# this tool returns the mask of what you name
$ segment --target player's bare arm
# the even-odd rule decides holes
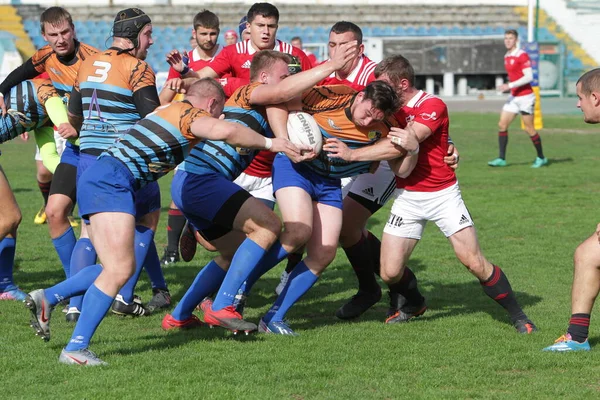
[[[287,77],[280,82],[274,85],[262,85],[253,90],[250,97],[251,104],[256,105],[278,104],[286,102],[299,95],[330,75],[343,67],[354,59],[357,49],[357,41],[352,41],[342,45],[333,58],[329,61],[313,68]]]

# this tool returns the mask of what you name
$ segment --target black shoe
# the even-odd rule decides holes
[[[345,320],[354,319],[360,316],[379,301],[382,296],[381,289],[378,288],[376,292],[358,291],[349,301],[336,311],[336,317]]]
[[[151,300],[147,303],[146,307],[147,311],[151,313],[158,309],[167,308],[171,305],[171,297],[169,291],[165,289],[156,289],[156,287],[153,291],[153,296]]]
[[[65,317],[67,323],[76,323],[78,320],[80,316],[81,312],[75,307],[69,307]]]
[[[405,297],[397,293],[389,292],[390,304],[386,318],[385,323],[389,324],[406,322],[425,313],[427,309],[426,305],[424,301],[421,304],[415,305],[408,304]]]
[[[133,303],[125,303],[121,295],[119,293],[113,302],[111,309],[112,313],[119,315],[126,316],[142,316],[151,314],[144,307],[139,297],[134,297]]]
[[[513,322],[513,325],[518,332],[522,334],[530,334],[537,331],[538,330],[537,328],[532,321],[528,319],[523,319],[525,320],[518,320]]]
[[[164,254],[160,261],[161,265],[165,266],[169,266],[169,265],[177,262],[180,260],[178,251],[169,251],[166,247],[164,250]]]

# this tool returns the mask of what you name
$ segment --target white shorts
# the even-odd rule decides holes
[[[64,150],[66,143],[66,139],[63,139],[55,130],[54,132],[54,139],[56,146],[58,155],[61,156]],[[36,152],[34,158],[37,161],[42,161],[42,159],[39,148],[36,144]]]
[[[526,114],[530,115],[534,113],[534,109],[536,98],[534,93],[522,96],[510,96],[506,102],[503,107],[503,111],[515,114]]]
[[[367,173],[356,176],[354,180],[350,182],[346,192],[351,194],[355,199],[359,197],[357,200],[363,204],[371,202],[376,209],[381,208],[394,193],[396,187],[395,176],[391,170],[387,162],[383,160],[374,174]],[[345,187],[342,187],[344,192]]]
[[[275,202],[275,198],[273,194],[272,177],[258,177],[245,174],[247,173],[243,173],[235,179],[233,182],[247,191],[254,197],[259,199],[263,199],[268,201]]]
[[[427,221],[434,221],[447,238],[463,229],[474,225],[470,215],[462,198],[458,183],[450,187],[436,192],[417,192],[397,189],[395,193],[395,199],[391,209],[391,213],[383,231],[394,236],[420,240]]]

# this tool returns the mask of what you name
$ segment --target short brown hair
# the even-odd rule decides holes
[[[374,76],[378,78],[383,75],[387,75],[387,76],[394,86],[398,86],[402,79],[407,79],[411,86],[415,87],[415,73],[413,67],[407,59],[401,55],[396,55],[385,58],[377,65],[374,71]]]
[[[186,94],[190,96],[207,97],[213,96],[217,97],[219,101],[225,101],[226,96],[222,86],[219,82],[212,78],[202,78],[192,84],[189,88]]]
[[[516,37],[514,38],[518,38],[519,36],[517,30],[513,29],[508,29],[503,33],[506,35],[512,35]]]
[[[194,31],[201,27],[208,29],[214,29],[218,31],[220,30],[220,22],[218,16],[214,13],[208,10],[203,10],[197,13],[194,18],[193,23]]]
[[[291,55],[277,51],[271,50],[263,50],[256,53],[253,58],[251,63],[250,72],[250,81],[253,82],[259,77],[260,72],[270,68],[279,60],[283,61],[287,64],[290,64],[292,61]]]
[[[40,25],[41,33],[44,34],[45,30],[44,24],[48,23],[53,26],[56,26],[65,21],[67,21],[71,27],[75,28],[74,27],[71,14],[64,8],[54,6],[56,7],[50,7],[43,12],[40,17]]]
[[[585,96],[589,96],[593,92],[600,92],[600,68],[596,68],[585,73],[578,79],[577,84],[581,84],[581,91]]]
[[[400,100],[394,88],[384,81],[373,81],[366,86],[362,91],[364,94],[364,100],[371,100],[373,108],[377,109],[383,112],[386,117],[395,113],[400,107]]]

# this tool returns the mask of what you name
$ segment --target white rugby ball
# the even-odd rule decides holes
[[[321,131],[319,126],[311,115],[307,113],[299,111],[293,111],[289,113],[287,124],[287,128],[289,140],[295,144],[311,146],[317,154],[321,151],[323,141]]]

